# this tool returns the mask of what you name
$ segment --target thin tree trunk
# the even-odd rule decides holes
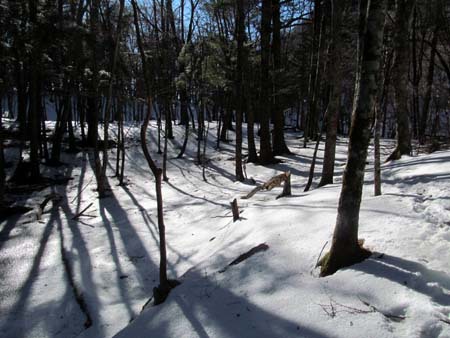
[[[143,122],[141,129],[141,144],[144,155],[149,166],[155,178],[155,185],[157,201],[157,212],[159,236],[160,254],[159,275],[160,283],[158,287],[153,290],[156,304],[163,303],[172,288],[174,287],[179,283],[173,281],[169,281],[167,277],[167,256],[166,249],[165,228],[163,212],[162,183],[162,169],[157,167],[150,155],[147,145],[146,138],[146,134],[151,114],[151,95],[150,82],[148,78],[149,75],[146,62],[146,58],[140,31],[138,16],[138,7],[136,0],[132,0],[134,24],[136,32],[137,43],[141,57],[142,66],[145,77],[145,83],[148,99],[147,113]]]
[[[244,4],[242,0],[236,0],[236,20],[237,32],[236,36],[237,42],[237,55],[236,78],[236,95],[238,102],[237,101],[236,118],[236,130],[235,153],[235,176],[237,181],[244,181],[244,176],[242,168],[242,124],[244,107],[243,88],[243,81],[244,61],[245,21]]]
[[[374,195],[379,197],[382,193],[381,188],[381,161],[380,146],[381,124],[381,111],[378,105],[375,109],[375,114],[374,137]]]
[[[322,136],[324,127],[324,116],[322,116],[322,124],[320,129],[320,133],[317,136],[316,143],[310,168],[307,184],[306,185],[304,191],[305,192],[309,191],[313,181],[315,166],[316,163],[318,150]],[[326,112],[322,115],[326,115],[327,113]]]
[[[331,8],[331,15],[332,20],[330,25],[331,31],[331,39],[328,58],[328,80],[330,84],[330,96],[326,116],[326,137],[324,155],[321,179],[319,183],[319,187],[333,183],[337,134],[338,121],[341,97],[341,71],[342,35],[342,20],[344,5],[342,1],[336,1]]]
[[[431,99],[432,87],[434,76],[435,60],[437,43],[438,37],[439,26],[440,25],[436,24],[431,42],[430,57],[427,78],[425,95],[423,103],[423,107],[421,117],[419,129],[419,140],[420,144],[425,144],[425,134],[427,126],[428,116],[430,105]],[[437,12],[440,8],[439,4],[436,4],[437,8]]]
[[[62,145],[62,141],[66,130],[69,113],[70,105],[70,95],[64,94],[63,102],[62,107],[62,111],[56,122],[56,125],[53,137],[51,157],[51,164],[56,165],[60,164],[60,157]],[[65,89],[67,89],[67,85],[66,83]]]
[[[248,155],[247,162],[251,163],[255,163],[258,162],[258,158],[256,150],[255,140],[254,123],[254,113],[252,104],[250,99],[246,99],[247,109],[247,133],[248,151]]]
[[[124,8],[124,4],[125,0],[120,0],[119,5],[119,13],[117,26],[116,31],[115,45],[112,63],[111,76],[108,88],[108,92],[106,100],[106,104],[104,118],[104,123],[103,152],[100,176],[98,181],[99,185],[98,188],[99,196],[102,197],[106,196],[107,182],[106,171],[108,163],[108,156],[109,134],[109,123],[111,115],[111,108],[113,97],[112,98],[113,90],[113,86],[115,81],[117,62],[119,55],[120,42],[121,38],[122,19]]]
[[[6,185],[5,165],[5,161],[3,145],[3,130],[2,119],[0,116],[0,209],[1,211],[4,206],[5,198]]]

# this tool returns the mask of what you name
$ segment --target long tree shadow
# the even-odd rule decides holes
[[[429,269],[420,263],[393,256],[385,254],[378,258],[370,258],[362,263],[353,266],[350,268],[380,277],[385,278],[405,286],[405,287],[430,297],[435,302],[446,307],[450,305],[450,276],[445,272]]]
[[[169,182],[167,182],[168,185],[175,190],[182,194],[194,199],[201,200],[208,203],[218,206],[223,206],[221,207],[229,208],[229,205],[211,200],[204,197],[202,197],[196,196],[185,191],[180,188],[177,187],[173,184]]]
[[[8,319],[4,320],[5,325],[9,325],[23,316],[25,312],[33,290],[33,286],[37,279],[39,272],[40,268],[47,245],[54,228],[53,223],[53,219],[50,219],[46,224],[39,243],[39,247],[34,258],[30,271],[24,283],[20,289],[20,295],[18,299],[10,310],[8,315]],[[0,331],[7,331],[8,327],[2,327]],[[2,271],[5,263],[0,261],[0,266],[2,266]],[[23,337],[26,337],[26,332],[23,332]]]
[[[65,290],[63,296],[57,301],[46,302],[38,306],[29,303],[33,292],[36,292],[34,285],[38,279],[45,277],[41,273],[41,267],[48,244],[57,227],[61,227],[61,219],[58,209],[53,209],[43,231],[38,250],[34,258],[30,271],[26,280],[20,289],[20,294],[19,298],[10,310],[9,315],[5,322],[7,326],[1,328],[0,331],[8,336],[8,330],[13,329],[14,333],[14,338],[24,337],[28,337],[30,332],[34,332],[34,327],[41,326],[46,328],[50,337],[59,334],[69,337],[78,335],[83,329],[83,317],[79,309],[75,308],[76,304],[73,300],[73,294],[71,289],[69,283],[65,284]],[[47,319],[43,322],[37,322],[35,321],[43,318]],[[66,320],[61,317],[61,314],[67,314]],[[21,326],[19,330],[14,330],[17,325]],[[60,319],[56,321],[52,319],[56,317]],[[40,315],[37,313],[46,313],[46,315]],[[65,323],[69,318],[70,324]],[[67,281],[67,275],[63,277]]]
[[[6,222],[1,222],[0,224],[1,226],[1,223],[4,223],[0,231],[0,251],[2,248],[7,242],[11,237],[10,236],[11,231],[15,228],[18,222],[22,217],[22,215],[17,214],[11,216],[7,218]]]
[[[128,187],[124,186],[123,189],[130,198],[133,203],[137,206],[141,214],[142,218],[154,241],[156,246],[159,246],[158,226],[148,213],[146,209],[143,207],[132,193]],[[177,262],[173,263],[168,259],[167,265],[170,272],[175,276],[176,273],[175,268],[176,264],[181,261],[189,261],[189,257],[183,254],[177,250],[167,241],[166,245],[168,249],[169,249],[178,256]]]
[[[106,217],[106,213],[110,214],[110,219],[102,218],[106,226],[112,227],[113,224],[116,224],[115,228],[117,229],[124,247],[126,253],[131,262],[133,263],[138,273],[139,282],[143,288],[143,291],[147,294],[151,292],[153,286],[149,283],[157,276],[157,267],[153,260],[149,255],[148,251],[135,229],[131,224],[127,214],[117,200],[113,193],[107,198],[99,200],[99,205],[102,217]]]
[[[84,295],[88,300],[90,314],[92,318],[93,326],[98,334],[100,335],[104,334],[101,323],[100,312],[99,314],[100,305],[100,301],[97,294],[95,283],[93,279],[93,266],[85,238],[79,228],[77,223],[71,220],[75,215],[71,210],[69,206],[69,201],[65,195],[61,203],[61,207],[68,220],[68,228],[71,234],[72,242],[72,247],[68,252],[73,256],[73,250],[77,252],[80,264],[79,271],[81,279],[81,283],[80,287],[84,290]]]
[[[195,332],[195,336],[201,338],[219,337],[227,338],[243,337],[247,338],[292,337],[327,338],[326,334],[299,321],[284,318],[253,303],[245,296],[240,296],[223,287],[216,281],[214,275],[205,276],[199,271],[192,269],[185,275],[183,283],[169,297],[163,307],[149,309],[136,319],[132,326],[118,333],[114,338],[122,338],[142,335],[142,331],[157,337],[169,337],[169,321],[177,320],[179,326],[186,330],[185,334],[189,335],[191,329]],[[173,315],[172,319],[163,317],[169,313]],[[170,307],[170,311],[165,311],[165,307]]]
[[[116,267],[116,283],[119,289],[122,304],[124,304],[127,310],[130,319],[134,317],[134,313],[131,305],[130,296],[127,289],[124,285],[122,280],[125,275],[120,260],[118,256],[118,251],[116,243],[111,224],[106,214],[105,209],[100,201],[100,208],[99,212],[103,222],[108,238],[111,256],[113,260]]]

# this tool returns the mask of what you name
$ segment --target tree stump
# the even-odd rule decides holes
[[[231,205],[231,207],[233,215],[233,222],[234,222],[240,219],[239,212],[239,210],[236,198],[230,203]]]

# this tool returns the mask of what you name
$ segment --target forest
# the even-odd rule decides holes
[[[177,338],[286,337],[387,337],[450,338],[450,2],[441,0],[0,0],[0,338],[133,337]]]

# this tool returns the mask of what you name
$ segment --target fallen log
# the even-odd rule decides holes
[[[290,171],[288,171],[273,177],[263,184],[256,187],[246,195],[241,197],[241,199],[248,199],[255,195],[258,191],[265,190],[269,191],[276,187],[283,185],[283,192],[277,196],[277,199],[282,197],[291,195],[291,183],[290,181],[291,175]]]

